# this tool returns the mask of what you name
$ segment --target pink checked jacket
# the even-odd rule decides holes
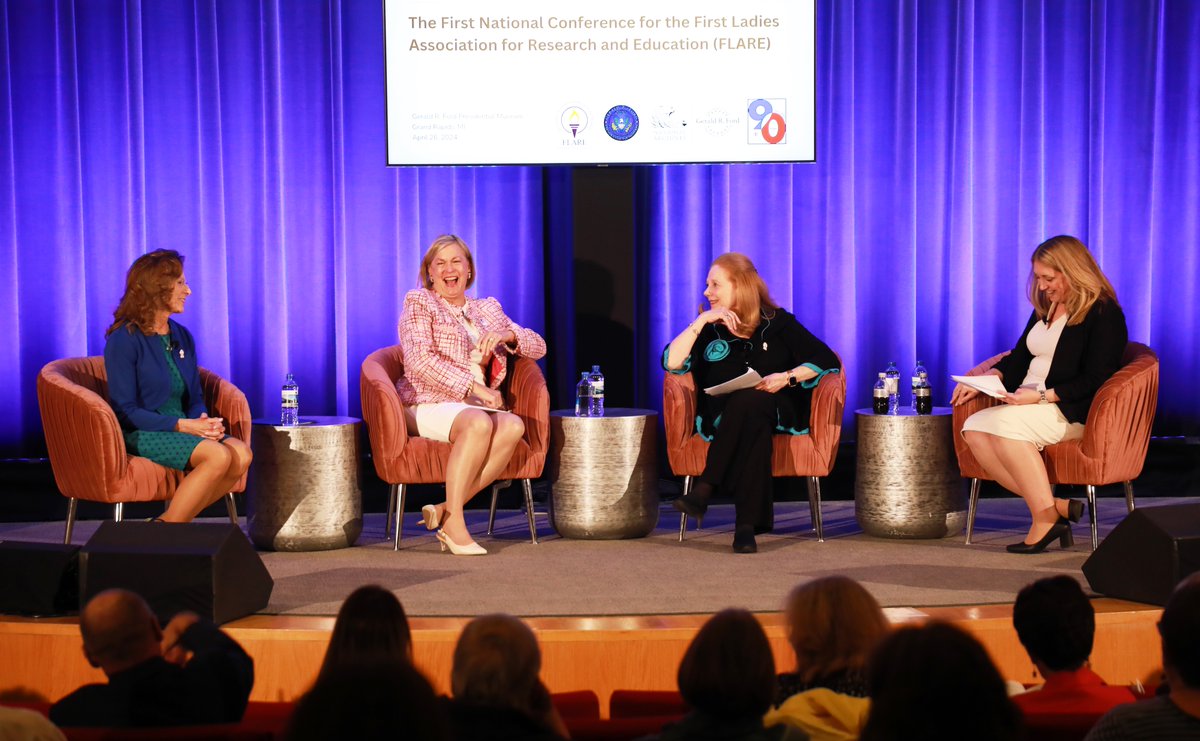
[[[399,325],[399,335],[405,371],[395,384],[402,401],[406,405],[455,401],[462,401],[470,390],[473,379],[470,366],[470,355],[473,344],[466,329],[444,301],[431,290],[422,288],[409,291],[406,295]],[[506,354],[514,354],[537,360],[546,354],[545,340],[534,331],[518,326],[503,311],[496,298],[473,299],[468,297],[464,312],[482,334],[492,331],[503,332],[511,329],[517,337],[516,346],[496,345],[487,375],[491,388],[498,388],[507,373]]]

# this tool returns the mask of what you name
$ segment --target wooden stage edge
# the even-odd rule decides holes
[[[708,615],[671,615],[661,616],[528,618],[543,647],[543,679],[552,692],[595,689],[606,717],[610,693],[616,689],[676,689],[676,670],[687,645]],[[27,618],[0,616],[0,691],[22,687],[54,700],[84,683],[103,681],[103,676],[83,659],[76,618]],[[292,701],[306,690],[319,668],[333,624],[333,617],[253,615],[227,624],[225,628],[255,658],[256,680],[251,700]],[[1092,600],[1096,611],[1096,636],[1091,665],[1109,684],[1157,683],[1162,663],[1156,626],[1162,608],[1107,598]],[[890,620],[899,626],[934,619],[953,622],[980,638],[1005,678],[1027,683],[1039,680],[1012,627],[1010,605],[887,609]],[[447,692],[454,645],[466,618],[413,618],[414,659],[440,692]],[[764,613],[759,615],[773,646],[779,670],[786,671],[794,665],[781,613]]]

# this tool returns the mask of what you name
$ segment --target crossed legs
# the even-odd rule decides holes
[[[965,431],[964,438],[977,460],[991,478],[1005,488],[1023,498],[1032,515],[1032,524],[1025,539],[1025,543],[1034,543],[1041,539],[1061,516],[1068,516],[1068,500],[1054,498],[1043,458],[1034,443],[1006,438],[979,431]]]
[[[510,460],[524,432],[524,423],[518,415],[504,412],[492,413],[468,409],[459,413],[452,424],[450,432],[451,451],[446,470],[446,502],[436,505],[438,519],[446,536],[457,544],[466,545],[474,542],[466,526],[463,510],[467,502],[478,492],[493,483]]]
[[[189,522],[208,506],[225,496],[245,473],[253,457],[251,450],[243,441],[228,437],[221,441],[205,439],[194,449],[189,462],[191,469],[185,476],[161,519],[168,522]]]

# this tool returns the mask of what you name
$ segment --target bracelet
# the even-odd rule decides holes
[[[1046,396],[1046,393],[1044,389],[1039,389],[1040,399],[1038,403],[1041,404],[1047,404],[1048,400]]]

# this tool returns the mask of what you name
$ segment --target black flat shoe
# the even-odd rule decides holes
[[[1057,521],[1041,539],[1035,543],[1029,544],[1022,542],[1006,545],[1006,550],[1011,553],[1024,554],[1034,554],[1043,552],[1053,540],[1058,539],[1062,548],[1073,546],[1073,536],[1070,526],[1070,522],[1065,518],[1059,517]]]
[[[737,526],[735,531],[732,548],[735,553],[757,553],[757,545],[755,539],[753,526]]]
[[[675,509],[687,515],[696,519],[702,518],[707,509],[707,503],[694,496],[688,495],[684,495],[676,498],[672,503]]]
[[[1072,523],[1078,523],[1082,517],[1084,509],[1084,505],[1082,501],[1073,499],[1068,499],[1068,510],[1067,519]]]

